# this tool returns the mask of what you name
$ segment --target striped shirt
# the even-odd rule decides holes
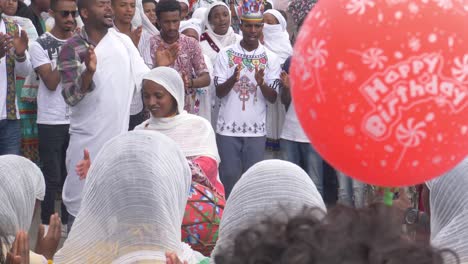
[[[84,28],[79,32],[75,33],[62,47],[58,57],[57,66],[61,76],[62,90],[62,95],[65,101],[68,105],[73,106],[80,102],[86,94],[81,88],[81,74],[84,70],[84,60],[87,54],[87,50],[90,45],[96,46],[91,43]],[[90,89],[87,92],[94,90],[94,84],[92,81]]]

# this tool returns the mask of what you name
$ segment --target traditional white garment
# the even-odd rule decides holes
[[[265,14],[272,14],[279,22],[279,24],[271,25],[265,23],[263,28],[264,46],[274,53],[279,57],[280,64],[284,63],[286,59],[292,55],[293,50],[289,39],[289,35],[287,31],[287,24],[285,19],[279,11],[272,9],[265,11]],[[283,126],[285,119],[286,112],[281,100],[277,100],[274,104],[268,103],[267,106],[267,138],[277,140],[281,137]]]
[[[112,27],[95,48],[97,60],[97,68],[93,78],[94,89],[86,95],[79,103],[72,107],[70,122],[70,141],[66,156],[66,164],[68,173],[63,190],[63,200],[70,214],[76,216],[80,208],[81,198],[84,181],[79,179],[75,171],[76,164],[83,158],[83,149],[88,148],[92,160],[96,156],[104,144],[109,140],[118,135],[128,131],[130,111],[130,106],[134,93],[141,93],[141,87],[142,75],[149,71],[138,51],[129,37],[115,31]]]
[[[152,131],[132,131],[114,138],[106,143],[92,164],[85,185],[81,210],[78,214],[73,227],[64,245],[54,257],[55,264],[95,263],[136,263],[143,260],[165,261],[165,251],[175,251],[181,260],[193,264],[204,258],[201,254],[192,250],[181,242],[181,226],[191,184],[191,173],[185,157],[174,141],[162,134]]]
[[[174,140],[182,150],[186,157],[207,156],[213,158],[219,164],[220,160],[217,147],[215,134],[209,122],[203,118],[189,113],[183,110],[185,98],[184,85],[182,80],[178,72],[171,68],[165,67],[157,67],[143,77],[144,80],[152,81],[164,87],[172,96],[176,101],[179,114],[172,117],[164,118],[160,118],[152,117],[135,128],[137,130],[145,129],[154,130],[160,132]]]
[[[36,200],[43,200],[45,195],[45,184],[44,177],[40,169],[32,162],[24,157],[13,155],[4,155],[0,157],[0,198],[2,202],[0,204],[0,226],[3,234],[7,239],[6,243],[11,245],[15,238],[16,233],[21,230],[28,232],[31,224],[34,212]],[[35,264],[42,263],[46,264],[47,260],[42,256],[30,251],[30,263]]]
[[[468,191],[468,157],[449,172],[442,176],[426,183],[430,191],[430,206],[431,242],[433,246],[443,249],[451,249],[457,253],[462,263],[468,262]],[[446,263],[452,263],[450,260]]]
[[[265,14],[270,14],[274,16],[279,22],[279,24],[273,25],[267,24],[265,23],[263,28],[264,44],[267,48],[274,52],[280,59],[281,63],[284,63],[285,60],[292,55],[293,49],[289,37],[287,30],[287,23],[285,19],[279,11],[272,9],[265,11],[264,15]]]
[[[2,202],[0,204],[0,225],[4,233],[12,243],[17,232],[21,230],[25,231],[29,231],[34,211],[36,199],[43,200],[45,193],[45,184],[42,172],[34,163],[23,157],[14,155],[4,155],[0,157],[0,198]]]
[[[325,213],[326,208],[322,198],[316,187],[306,172],[296,165],[289,162],[278,160],[266,160],[256,164],[244,173],[233,189],[226,203],[222,220],[221,220],[219,232],[219,238],[212,254],[214,256],[221,251],[228,252],[232,247],[236,236],[240,231],[245,229],[268,216],[272,215],[278,217],[284,213],[292,216],[300,212],[305,206],[319,208]],[[215,263],[213,256],[210,263]]]

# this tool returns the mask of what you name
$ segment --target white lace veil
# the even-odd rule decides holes
[[[232,246],[234,239],[238,232],[246,228],[269,215],[275,213],[275,215],[282,210],[289,215],[293,215],[300,212],[305,206],[318,208],[326,212],[326,208],[322,198],[316,187],[306,172],[296,165],[287,161],[275,160],[265,160],[254,165],[244,174],[234,187],[227,201],[221,222],[219,232],[219,238],[212,254],[211,263],[215,263],[213,257],[221,250],[229,250]]]
[[[174,141],[160,133],[153,131],[133,131],[117,137],[107,142],[95,159],[90,169],[83,192],[82,204],[72,229],[63,247],[55,256],[54,263],[135,263],[134,260],[152,260],[158,263],[165,260],[165,251],[175,251],[182,260],[197,263],[193,260],[200,255],[181,242],[181,226],[191,182],[191,173],[184,155]]]
[[[431,241],[432,245],[439,248],[447,248],[456,252],[460,258],[461,263],[468,263],[468,157],[449,172],[442,176],[426,183],[430,191],[430,205]]]
[[[0,225],[6,236],[14,239],[16,232],[20,230],[29,231],[34,211],[36,199],[43,200],[45,193],[45,182],[41,171],[34,163],[23,157],[12,155],[2,155],[0,159]]]

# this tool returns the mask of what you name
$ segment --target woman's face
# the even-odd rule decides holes
[[[151,112],[152,116],[158,118],[162,118],[174,116],[177,112],[177,105],[176,101],[168,91],[161,85],[149,80],[143,80],[143,99],[145,107]]]
[[[214,32],[219,35],[224,35],[227,33],[230,26],[230,16],[228,8],[222,5],[220,5],[211,9],[211,10],[208,17],[209,22],[212,27]]]
[[[14,16],[16,13],[18,5],[18,0],[5,0],[0,4],[2,4],[2,8],[4,13],[9,16]]]
[[[198,43],[199,39],[199,36],[197,31],[191,28],[189,28],[182,31],[182,35],[183,34],[196,40],[197,40]]]
[[[156,23],[156,4],[154,3],[147,3],[149,2],[143,4],[143,6],[144,12],[147,17],[154,26]]]
[[[280,23],[279,22],[276,18],[276,17],[268,13],[267,13],[263,15],[264,23],[271,25],[275,25]]]

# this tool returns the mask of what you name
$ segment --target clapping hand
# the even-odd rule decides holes
[[[47,259],[52,259],[56,252],[61,238],[61,222],[60,218],[56,212],[55,214],[51,215],[49,224],[49,228],[47,233],[44,237],[45,230],[44,225],[40,225],[39,228],[37,238],[36,248],[35,252],[42,255]]]
[[[17,233],[15,240],[13,243],[11,251],[7,253],[6,264],[28,264],[30,263],[29,258],[29,252],[30,254],[29,245],[29,239],[27,233],[23,231],[21,231]]]
[[[139,42],[142,34],[142,26],[140,26],[138,27],[130,33],[130,37],[136,47],[138,47]]]
[[[236,67],[234,72],[232,76],[231,75],[231,79],[234,79],[235,82],[238,82],[240,78],[240,73],[242,69],[242,65],[240,64],[239,63]]]
[[[23,30],[21,30],[21,34],[18,33],[20,32],[15,32],[13,39],[13,46],[15,50],[15,54],[18,56],[24,56],[25,54],[25,52],[28,46],[28,37],[25,31]]]
[[[13,47],[12,39],[10,35],[6,34],[0,33],[0,58],[3,58],[8,51]]]
[[[169,66],[173,65],[177,58],[179,50],[179,46],[178,43],[173,43],[166,49],[165,49],[161,46],[160,45],[156,51],[156,62],[157,66]]]
[[[82,180],[86,179],[89,169],[91,165],[90,155],[88,150],[86,149],[85,148],[83,156],[83,160],[79,161],[76,167],[76,172],[80,179],[81,180]]]
[[[85,62],[86,70],[90,73],[94,74],[96,70],[97,64],[97,59],[96,55],[94,51],[94,46],[90,45],[88,48],[87,53],[85,58]]]
[[[263,69],[259,69],[259,68],[257,65],[255,68],[255,79],[257,83],[257,85],[261,86],[265,84],[264,78],[265,74],[265,70]]]

